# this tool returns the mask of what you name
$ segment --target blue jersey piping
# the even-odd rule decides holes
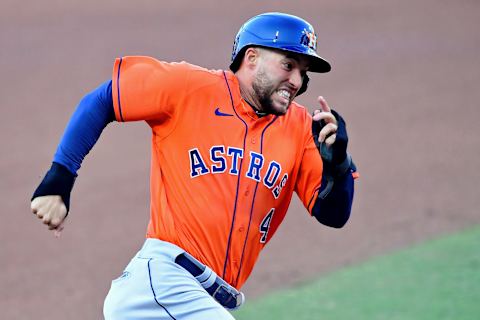
[[[253,215],[253,211],[255,202],[256,195],[259,183],[258,181],[256,184],[251,207],[249,221],[243,247],[240,262],[240,264],[237,276],[234,283],[238,283],[238,281],[242,268],[243,259],[246,247],[250,228]],[[278,119],[278,116],[274,116],[276,117],[263,129],[261,136],[260,153],[263,154],[263,144],[264,134],[269,127]]]
[[[228,259],[231,243],[236,214],[238,198],[240,181],[242,169],[243,160],[245,156],[245,154],[240,161],[238,178],[237,179],[237,183],[235,199],[233,214],[231,226],[228,238],[227,247],[226,251],[223,271],[222,278],[225,278],[226,271]],[[239,116],[235,109],[234,104],[232,93],[226,76],[225,72],[223,72],[224,78],[229,92],[232,108],[237,118],[241,120],[245,126],[246,131],[245,132],[243,146],[244,153],[245,151],[246,138],[248,133],[248,126],[244,120]]]

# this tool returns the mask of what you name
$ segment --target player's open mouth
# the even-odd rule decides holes
[[[277,91],[277,94],[287,102],[290,102],[291,93],[287,90],[283,89]]]

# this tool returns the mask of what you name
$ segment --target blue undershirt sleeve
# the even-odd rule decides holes
[[[115,119],[112,95],[112,81],[110,80],[104,83],[84,97],[80,102],[69,121],[53,158],[53,162],[60,164],[67,168],[72,174],[76,175],[81,165],[84,158],[94,146],[106,126]]]
[[[351,170],[348,170],[344,175],[335,179],[332,189],[324,199],[318,197],[312,209],[312,215],[321,223],[330,227],[339,228],[343,227],[348,220],[350,216],[354,193],[354,181]],[[326,179],[322,179],[322,187],[319,192],[320,194],[327,184]]]

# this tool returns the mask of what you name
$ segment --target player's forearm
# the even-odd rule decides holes
[[[321,223],[330,227],[339,228],[343,227],[348,220],[350,216],[354,193],[354,180],[350,169],[345,174],[339,177],[335,178],[333,185],[331,189],[326,197],[318,197],[312,209],[312,215]],[[324,177],[319,194],[328,187],[328,183]]]
[[[111,80],[103,84],[83,98],[72,116],[68,124],[55,154],[52,165],[33,195],[32,200],[40,196],[55,195],[60,195],[66,207],[68,213],[69,208],[70,194],[79,168],[84,158],[93,147],[100,136],[103,130],[110,122],[114,120],[114,115],[111,91]]]
[[[111,81],[107,81],[90,93],[85,96],[80,102],[66,127],[65,131],[54,156],[53,162],[60,164],[67,168],[75,176],[84,158],[93,147],[100,136],[103,130],[108,124],[114,120],[114,113],[111,90]]]

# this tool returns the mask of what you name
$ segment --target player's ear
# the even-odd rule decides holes
[[[260,48],[250,47],[246,49],[244,56],[244,62],[247,66],[254,67],[255,67],[258,61],[260,54]]]

